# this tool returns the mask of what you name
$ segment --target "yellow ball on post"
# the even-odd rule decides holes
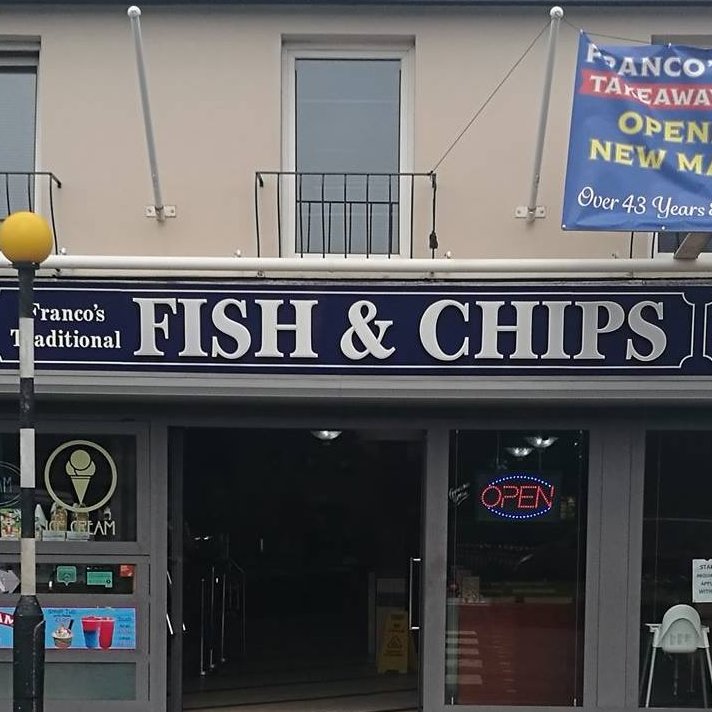
[[[14,264],[23,263],[41,263],[51,254],[53,246],[53,240],[51,228],[43,217],[30,211],[20,211],[11,214],[0,224],[0,250],[4,256]]]

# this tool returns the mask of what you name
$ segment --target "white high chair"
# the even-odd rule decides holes
[[[657,650],[661,649],[666,653],[673,655],[694,653],[704,648],[710,681],[712,682],[712,660],[710,653],[708,634],[710,628],[702,625],[698,612],[691,606],[684,604],[678,604],[673,606],[666,611],[660,624],[648,624],[653,636],[652,651],[645,706],[649,708],[651,695]]]

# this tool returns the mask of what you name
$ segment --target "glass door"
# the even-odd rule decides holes
[[[459,705],[540,706],[582,706],[586,531],[588,478],[588,436],[582,431],[458,430],[450,435],[449,462],[445,645],[445,704]]]
[[[421,550],[421,494],[424,442],[422,431],[391,428],[318,429],[305,427],[189,428],[184,431],[183,448],[171,447],[171,457],[182,459],[171,472],[173,561],[171,602],[173,669],[176,682],[170,682],[178,711],[178,656],[183,658],[183,707],[272,706],[290,703],[289,709],[329,709],[348,704],[349,710],[391,709],[395,698],[403,709],[414,709],[418,704]],[[182,565],[184,633],[178,625],[178,562]],[[178,500],[179,472],[184,484],[182,503]],[[182,558],[175,554],[181,541],[185,544]]]

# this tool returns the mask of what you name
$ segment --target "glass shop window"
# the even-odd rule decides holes
[[[445,704],[494,705],[581,706],[582,700],[588,438],[585,432],[456,431],[452,436],[449,495],[448,558]]]
[[[36,494],[35,525],[37,540],[46,541],[135,541],[137,536],[137,479],[136,440],[133,435],[91,435],[78,437],[38,434],[36,441]],[[20,538],[20,501],[19,446],[17,434],[0,434],[0,540]]]
[[[665,707],[708,707],[711,693],[712,663],[708,646],[708,627],[712,621],[712,480],[709,475],[709,464],[712,459],[712,434],[703,431],[649,432],[646,441],[640,637],[640,704],[644,706]]]

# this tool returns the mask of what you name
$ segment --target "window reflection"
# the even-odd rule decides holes
[[[712,482],[705,476],[712,458],[712,440],[709,433],[700,431],[680,432],[648,432],[646,446],[641,604],[641,628],[640,703],[657,707],[707,707],[710,695],[710,665],[705,647],[706,628],[712,621],[712,592],[706,590],[705,568],[712,556],[712,519],[709,502],[712,495]],[[683,614],[693,620],[676,624],[678,628],[666,628],[674,612]],[[688,647],[678,647],[679,635],[690,636]],[[702,630],[694,630],[697,616]],[[693,578],[693,567],[698,570]]]
[[[587,468],[587,437],[581,432],[461,431],[454,433],[451,451],[446,656],[446,702],[452,704],[522,705],[581,705],[582,672]]]
[[[393,254],[399,251],[400,132],[401,90],[401,61],[396,59],[326,58],[298,58],[295,63],[296,104],[295,108],[296,156],[296,252],[303,253]]]

